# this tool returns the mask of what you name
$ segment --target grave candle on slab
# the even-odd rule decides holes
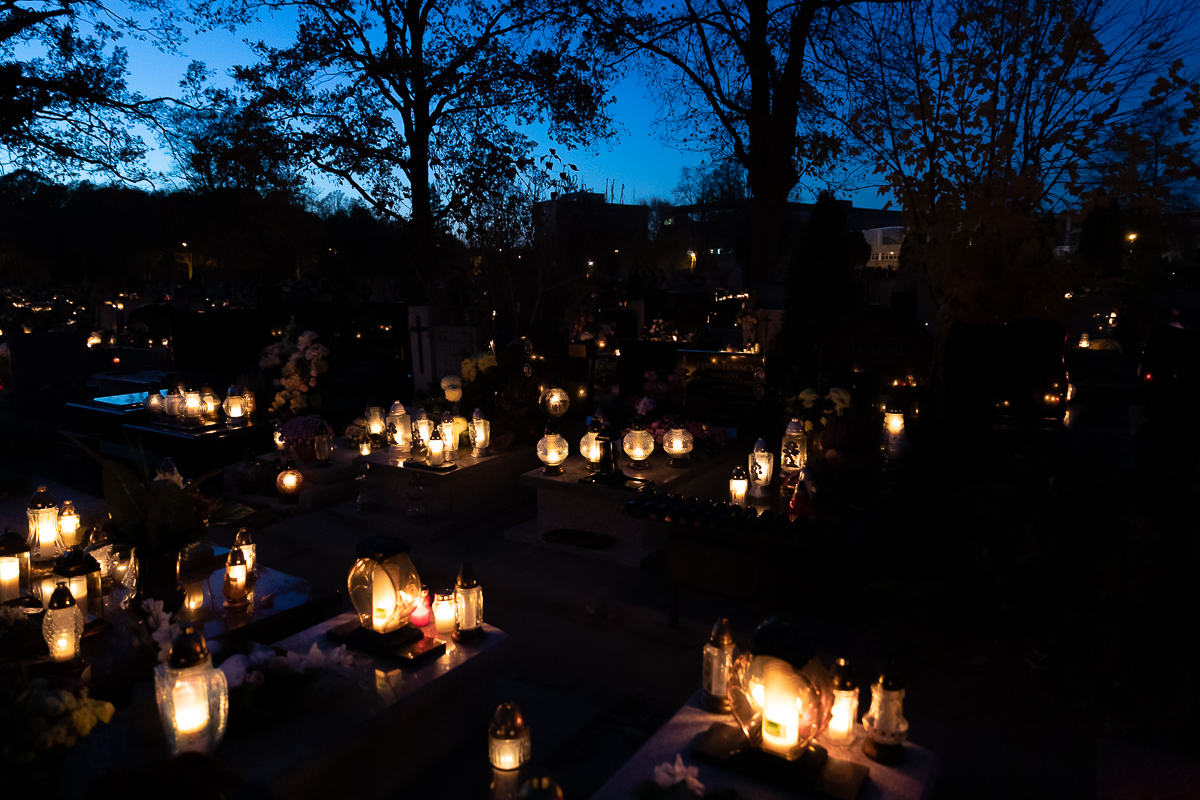
[[[372,406],[367,408],[365,413],[368,431],[371,436],[379,436],[383,433],[384,425],[383,413],[381,408]]]
[[[246,560],[240,548],[235,548],[230,551],[227,563],[223,585],[223,592],[226,606],[244,606],[248,604],[248,577]]]
[[[369,439],[364,439],[359,446],[361,456],[369,456],[371,453],[371,445]]]
[[[531,744],[530,731],[516,703],[511,701],[502,704],[497,708],[489,728],[489,759],[493,767],[498,770],[516,770],[529,760],[531,753]]]
[[[490,422],[483,417],[482,410],[477,408],[473,413],[471,426],[472,434],[473,456],[479,457],[488,455],[488,449],[490,445]]]
[[[184,625],[172,644],[168,662],[156,667],[154,676],[157,704],[171,755],[183,752],[211,752],[219,745],[226,727],[228,703],[228,686],[224,673],[214,667],[203,635],[190,625]]]
[[[449,593],[440,593],[435,596],[432,608],[436,633],[443,635],[452,635],[455,629],[455,610],[453,596]]]
[[[43,635],[48,647],[50,654],[54,661],[70,661],[77,657],[80,637],[84,626],[84,617],[71,594],[65,581],[59,581],[47,603],[47,608],[43,622]]]
[[[482,590],[469,564],[463,564],[457,577],[455,589],[455,639],[461,641],[473,641],[483,636],[483,599]]]
[[[798,742],[800,717],[799,678],[787,663],[773,658],[765,667],[763,678],[763,713],[762,734],[763,748],[786,756]]]
[[[58,509],[46,486],[39,486],[29,503],[28,512],[28,542],[31,558],[35,561],[42,561],[52,559],[62,551],[58,525]]]
[[[19,581],[20,571],[20,562],[16,556],[2,556],[0,560],[0,602],[5,602],[19,598],[20,593]]]
[[[203,414],[203,406],[200,393],[195,391],[189,391],[184,394],[183,415],[188,418],[197,419]]]
[[[428,625],[432,616],[431,605],[431,599],[428,587],[422,586],[421,591],[420,598],[416,607],[410,617],[410,622],[417,627],[424,627]]]
[[[831,717],[826,733],[826,737],[832,744],[843,745],[849,744],[853,742],[858,705],[858,689],[845,658],[839,658],[834,667],[832,678],[834,699]]]
[[[73,505],[72,501],[66,500],[59,511],[59,531],[64,547],[71,547],[77,545],[80,525],[80,518]]]
[[[746,497],[748,489],[748,479],[745,470],[739,466],[734,468],[732,476],[729,482],[730,500],[730,504],[744,507],[746,504]]]
[[[440,466],[444,461],[444,444],[438,426],[433,426],[430,431],[429,437],[427,441],[428,454],[427,457],[427,463],[432,466]]]

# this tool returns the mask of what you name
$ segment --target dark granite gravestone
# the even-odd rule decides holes
[[[691,351],[678,351],[677,362],[681,367],[684,390],[684,413],[688,418],[720,425],[744,425],[759,413],[766,389],[765,358],[757,354]]]
[[[87,333],[83,331],[39,332],[9,337],[10,357],[10,373],[9,386],[19,390],[30,390],[48,386],[59,387],[84,384],[91,373],[89,362],[89,352],[86,346]]]
[[[433,382],[438,382],[444,377],[450,375],[460,375],[462,360],[478,351],[476,329],[472,326],[446,326],[438,325],[433,327],[431,334],[434,367]]]

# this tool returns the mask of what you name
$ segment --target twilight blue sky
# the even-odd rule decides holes
[[[705,154],[677,150],[659,142],[651,129],[655,114],[654,104],[646,99],[635,77],[630,77],[612,90],[617,99],[612,112],[620,136],[612,143],[602,142],[585,151],[574,151],[565,160],[577,164],[582,183],[591,190],[604,192],[607,180],[615,184],[616,199],[631,203],[656,197],[671,200],[671,191],[677,185],[682,167],[698,165]],[[190,60],[201,60],[217,72],[216,81],[228,83],[225,73],[232,65],[253,63],[254,57],[244,39],[263,39],[280,46],[290,41],[294,28],[294,15],[280,14],[265,22],[232,33],[221,30],[193,36],[181,46],[179,54],[164,54],[149,44],[126,39],[123,43],[129,50],[130,86],[148,96],[177,96],[180,91],[178,84]],[[539,129],[525,129],[538,144],[537,152],[545,153],[547,147],[556,146]],[[855,196],[856,205],[880,207],[883,203],[872,190]],[[171,168],[169,155],[156,152],[151,158],[151,165],[166,172]],[[321,196],[339,188],[333,181],[320,180],[316,188]],[[343,191],[349,196],[355,195],[352,189],[344,186]]]

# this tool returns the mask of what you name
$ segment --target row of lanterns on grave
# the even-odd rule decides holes
[[[762,623],[752,636],[750,650],[738,654],[727,618],[719,620],[714,627],[702,657],[702,706],[713,713],[731,713],[753,746],[793,761],[820,737],[829,745],[851,747],[858,737],[859,689],[847,660],[839,657],[830,673],[815,656],[798,665],[788,641],[789,626],[774,619]],[[865,737],[861,750],[869,757],[882,763],[893,764],[903,762],[908,723],[903,714],[904,683],[890,662],[871,685],[871,705],[860,721]]]
[[[410,416],[402,403],[397,400],[385,417],[380,407],[368,407],[365,416],[368,436],[360,444],[360,455],[369,455],[376,446],[391,445],[401,455],[424,452],[427,461],[434,467],[456,459],[461,431],[452,413],[448,411],[443,413],[439,423],[430,420],[425,409],[418,410],[415,416]],[[484,416],[481,409],[476,409],[466,429],[472,446],[472,456],[479,457],[489,455],[491,424]],[[282,446],[282,440],[276,437],[277,446]]]
[[[216,420],[224,413],[231,423],[244,422],[256,411],[255,394],[250,391],[239,392],[236,387],[230,387],[223,402],[208,385],[197,391],[190,390],[180,387],[172,387],[164,397],[157,389],[148,393],[143,403],[144,408],[149,411],[190,420]]]

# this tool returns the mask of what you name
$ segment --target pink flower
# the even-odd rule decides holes
[[[649,397],[644,397],[636,402],[636,410],[638,415],[645,416],[651,412],[655,407],[655,403],[653,399]]]

